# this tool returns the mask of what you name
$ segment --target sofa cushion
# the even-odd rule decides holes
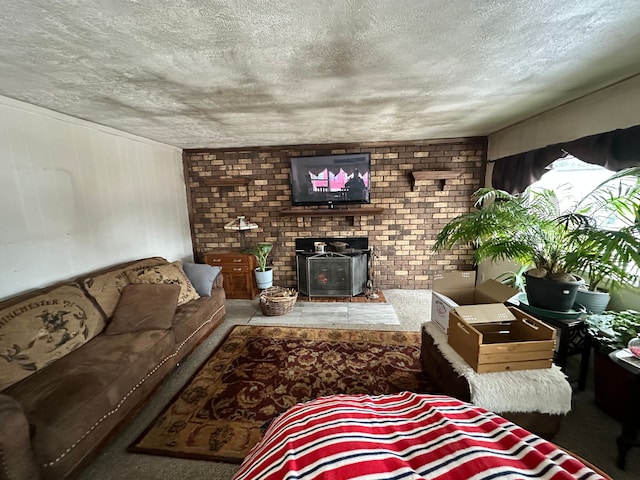
[[[174,334],[169,330],[151,330],[119,335],[99,335],[73,353],[57,361],[7,390],[7,394],[19,400],[27,416],[35,426],[36,434],[32,440],[34,450],[40,464],[52,464],[46,471],[53,471],[59,463],[72,459],[76,462],[84,456],[89,445],[95,447],[115,424],[123,419],[132,408],[149,394],[151,386],[156,385],[176,361],[172,355],[176,348]],[[49,473],[46,478],[62,478]],[[141,398],[137,393],[141,391],[148,392]],[[94,432],[102,432],[96,437],[90,434]],[[105,431],[104,425],[110,425]]]
[[[0,424],[2,428],[0,432],[0,459],[1,471],[0,478],[7,479],[40,479],[38,464],[31,447],[32,429],[20,403],[15,399],[7,395],[0,394]]]
[[[180,295],[178,301],[178,306],[200,297],[182,269],[182,264],[179,260],[170,264],[162,265],[135,270],[127,270],[127,275],[131,283],[174,284],[180,285]]]
[[[221,272],[222,268],[218,266],[212,266],[207,264],[185,263],[183,265],[183,270],[200,296],[210,296],[214,282],[219,273]]]
[[[147,330],[160,329],[167,329],[171,327],[177,305],[178,297],[180,293],[180,286],[175,284],[130,284],[124,287],[120,299],[105,333],[110,335]]]
[[[125,286],[130,283],[126,271],[135,271],[149,267],[158,265],[167,264],[167,260],[161,257],[152,257],[144,259],[126,263],[83,277],[82,284],[89,295],[94,298],[105,314],[107,318],[111,317],[120,298],[120,294]]]
[[[105,319],[102,313],[86,295],[78,284],[67,284],[23,298],[16,303],[4,303],[0,312],[0,391],[12,384],[30,375],[81,346],[102,331],[105,326]]]
[[[194,331],[202,329],[211,330],[211,327],[217,325],[224,315],[225,311],[225,299],[224,290],[219,287],[213,290],[211,296],[207,297],[203,297],[180,306],[176,310],[173,322],[172,330],[175,336],[176,342],[179,345],[193,335]],[[206,325],[211,320],[212,324]]]

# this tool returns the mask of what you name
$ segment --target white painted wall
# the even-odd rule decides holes
[[[640,124],[640,75],[632,78],[566,104],[489,135],[488,140],[488,159],[492,160],[561,142],[574,140],[586,136],[622,128],[626,128]]]
[[[157,255],[172,260],[193,258],[181,153],[180,149],[6,98],[0,97],[0,239],[0,299],[122,261]]]

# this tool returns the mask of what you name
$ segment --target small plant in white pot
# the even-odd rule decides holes
[[[255,246],[249,249],[248,252],[254,255],[257,261],[258,266],[255,270],[256,282],[259,289],[265,289],[271,287],[273,283],[272,268],[267,266],[268,257],[273,248],[273,244],[264,242],[263,243],[259,243]]]

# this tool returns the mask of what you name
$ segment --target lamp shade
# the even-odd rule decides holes
[[[243,248],[245,245],[245,233],[249,230],[258,228],[257,224],[247,221],[244,216],[238,216],[233,220],[224,225],[225,230],[237,231],[240,235],[240,246]]]
[[[247,221],[244,216],[240,216],[224,225],[224,230],[242,231],[259,228],[257,224]]]

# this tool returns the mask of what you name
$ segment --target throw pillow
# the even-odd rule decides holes
[[[126,272],[135,271],[157,265],[168,264],[167,260],[161,257],[151,257],[123,265],[119,267],[102,272],[97,273],[84,279],[83,285],[88,294],[94,298],[98,304],[103,310],[108,319],[112,316],[120,297],[121,292],[126,285],[130,283]]]
[[[76,284],[67,284],[41,293],[26,297],[13,304],[6,302],[0,311],[0,391],[12,384],[28,376],[86,343],[104,329],[105,319],[101,312]]]
[[[183,266],[183,270],[200,296],[210,296],[214,281],[222,269],[220,266],[213,266],[206,264],[184,263]]]
[[[144,330],[167,329],[171,328],[181,289],[178,284],[130,284],[125,286],[112,318],[105,331],[105,335],[114,335],[122,333],[135,332]]]
[[[169,264],[146,268],[138,270],[128,270],[127,273],[128,278],[131,283],[150,283],[157,284],[161,283],[172,284],[176,284],[180,285],[181,289],[180,295],[178,301],[178,306],[200,297],[184,272],[180,260]]]

